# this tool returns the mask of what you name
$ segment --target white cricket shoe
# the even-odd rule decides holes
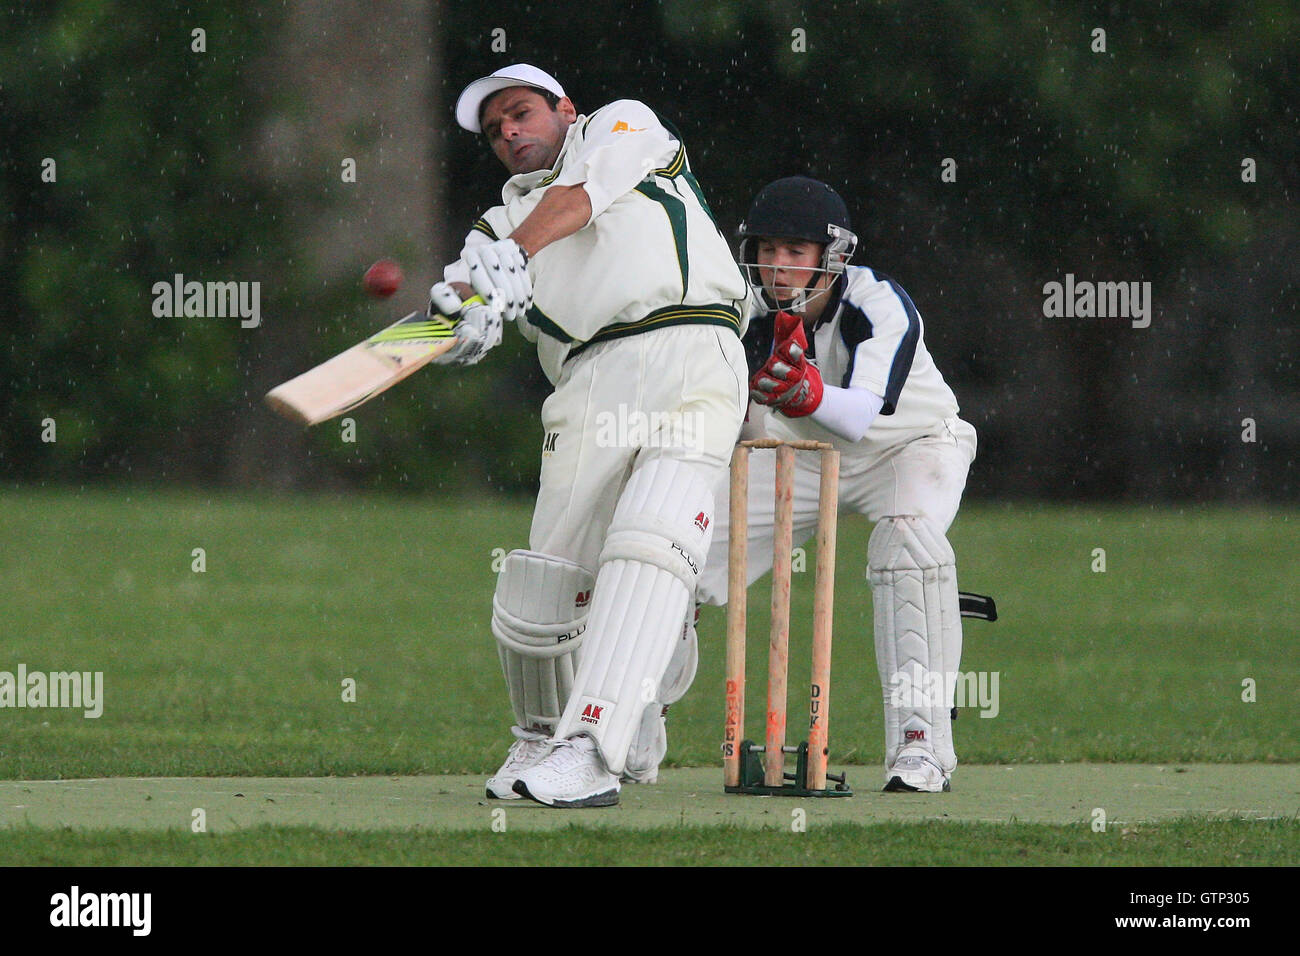
[[[618,777],[607,770],[592,739],[587,735],[580,735],[572,738],[556,741],[553,749],[539,762],[521,772],[514,783],[514,792],[550,807],[565,808],[600,807],[617,805],[619,799],[620,783]]]
[[[950,775],[945,773],[931,754],[923,749],[909,747],[901,752],[893,765],[886,773],[887,782],[883,788],[885,792],[950,792]]]
[[[511,732],[517,739],[511,746],[505,761],[496,774],[486,781],[486,796],[490,799],[518,800],[522,798],[511,789],[519,773],[541,760],[549,750],[549,736],[545,733],[524,729],[518,726],[512,726]]]
[[[650,785],[657,782],[657,770],[667,750],[667,739],[665,718],[668,707],[656,703],[647,706],[629,750],[621,778],[622,782]]]

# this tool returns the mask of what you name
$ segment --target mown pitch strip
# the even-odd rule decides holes
[[[849,767],[856,796],[837,801],[724,795],[718,768],[667,769],[654,786],[625,786],[618,808],[556,812],[529,802],[486,800],[481,776],[306,778],[116,778],[58,781],[8,781],[0,783],[0,828],[22,827],[91,829],[192,830],[199,819],[207,833],[226,833],[255,826],[315,826],[351,830],[410,828],[484,830],[505,824],[511,830],[544,830],[573,825],[642,829],[675,825],[790,828],[793,819],[808,827],[835,822],[869,823],[934,821],[1043,823],[1092,825],[1099,819],[1110,825],[1173,820],[1190,814],[1259,819],[1293,817],[1300,806],[1300,766],[1272,764],[1214,765],[1056,764],[960,767],[950,794],[886,794],[878,791],[879,768]]]

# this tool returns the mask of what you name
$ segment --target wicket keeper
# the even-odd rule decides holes
[[[959,417],[957,401],[925,348],[923,318],[901,285],[869,267],[848,265],[857,245],[845,202],[830,186],[804,176],[772,181],[759,192],[741,228],[740,260],[759,303],[744,340],[749,362],[751,411],[744,436],[831,442],[840,450],[839,509],[864,515],[875,524],[867,553],[875,619],[875,648],[885,707],[885,791],[948,791],[956,763],[950,716],[961,652],[962,634],[954,553],[945,536],[957,512],[976,447],[975,429]],[[747,586],[772,568],[775,456],[755,451],[750,460]],[[796,455],[793,526],[796,546],[816,532],[819,482],[816,452]],[[702,603],[727,603],[727,493],[718,485],[718,527],[699,586]],[[935,674],[943,677],[943,694],[925,693],[936,687]]]

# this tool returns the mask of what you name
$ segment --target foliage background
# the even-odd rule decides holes
[[[503,176],[483,144],[455,126],[449,109],[463,83],[513,61],[527,60],[554,72],[583,111],[623,96],[644,100],[681,127],[696,171],[725,229],[733,230],[763,182],[800,171],[826,179],[847,197],[862,241],[858,259],[899,279],[926,317],[928,345],[981,437],[968,494],[982,498],[1296,500],[1300,426],[1297,219],[1300,12],[1287,2],[1107,4],[1020,2],[650,3],[307,2],[150,4],[67,0],[0,11],[0,329],[0,478],[23,484],[125,483],[527,492],[536,478],[544,379],[517,335],[479,368],[428,372],[356,413],[357,441],[345,442],[335,424],[302,434],[260,408],[262,392],[415,307],[475,215],[495,199]],[[1044,319],[1042,286],[1067,274],[1099,281],[1151,281],[1155,308],[1150,329],[1132,329],[1126,319]],[[236,319],[155,319],[150,287],[178,272],[188,279],[261,282],[262,326],[243,330]],[[397,255],[411,278],[392,303],[364,301],[357,279],[379,255]],[[358,183],[340,182],[342,158],[358,159]],[[940,181],[943,159],[957,161],[957,182]],[[41,182],[44,158],[57,161],[57,182]],[[206,53],[191,51],[193,29],[206,30]],[[1258,181],[1242,182],[1244,158],[1256,160]],[[1258,441],[1242,441],[1243,419],[1255,419]],[[1106,30],[1106,53],[1091,50],[1095,28]],[[57,442],[41,441],[44,420],[56,422]]]

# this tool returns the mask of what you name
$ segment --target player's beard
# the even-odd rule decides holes
[[[515,144],[512,150],[508,167],[512,175],[524,174],[534,172],[544,167],[549,168],[549,164],[546,164],[541,143],[535,142]],[[520,156],[514,152],[519,149],[525,150]]]
[[[559,135],[551,140],[538,136],[520,137],[508,146],[507,154],[508,158],[503,161],[511,175],[525,174],[552,168],[557,160],[565,139],[563,130]],[[516,156],[516,150],[528,146],[521,156]]]

